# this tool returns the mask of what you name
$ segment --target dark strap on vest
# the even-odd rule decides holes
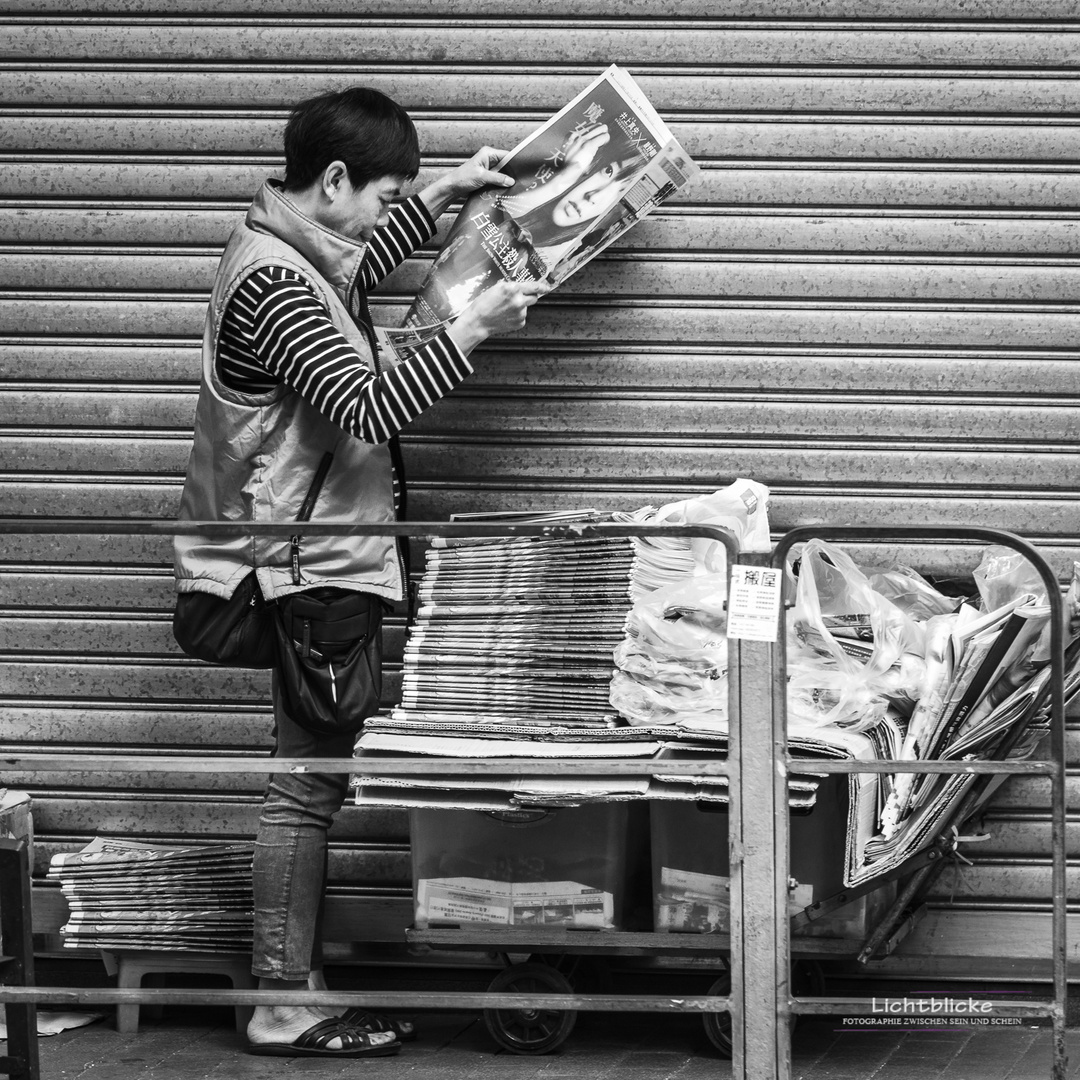
[[[310,520],[316,502],[334,457],[333,453],[328,451],[324,454],[314,475],[310,486],[297,515],[297,522],[305,522]]]
[[[373,358],[377,358],[378,348],[373,328],[373,324],[366,292],[358,278],[348,300],[348,308],[354,321],[367,337]],[[397,511],[399,519],[407,519],[407,484],[399,438],[396,434],[390,437],[387,443],[395,476],[397,480],[399,495]],[[408,594],[411,573],[411,565],[410,552],[407,538],[399,537],[397,543],[404,570],[405,580],[403,584]]]

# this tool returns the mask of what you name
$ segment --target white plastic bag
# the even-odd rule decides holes
[[[1073,574],[1065,597],[1064,604],[1065,617],[1068,622],[1068,634],[1070,638],[1080,636],[1080,561],[1074,561],[1073,566]]]
[[[637,524],[662,525],[704,524],[726,529],[734,536],[740,551],[767,552],[770,548],[770,530],[768,518],[768,489],[763,485],[747,479],[738,479],[727,487],[706,495],[671,503],[660,508],[644,507],[633,513],[617,513],[614,519]],[[722,542],[702,537],[643,537],[634,538],[636,556],[632,577],[631,594],[635,602],[654,590],[675,582],[685,576],[724,575],[726,567],[726,552]]]
[[[634,605],[627,617],[626,630],[628,637],[654,655],[666,658],[688,658],[702,652],[726,658],[726,580],[722,574],[688,578],[654,591]]]
[[[816,725],[836,724],[863,730],[878,724],[891,704],[909,708],[916,699],[923,670],[920,661],[926,640],[922,627],[891,601],[876,591],[851,558],[839,548],[816,539],[806,543],[800,558],[795,607],[789,615],[788,709]]]
[[[888,569],[868,571],[867,576],[871,586],[917,621],[924,622],[935,616],[955,612],[963,602],[962,598],[946,596],[938,590],[918,572],[908,566],[898,565]]]
[[[705,524],[726,528],[733,531],[741,552],[769,552],[771,544],[768,516],[768,487],[751,480],[740,478],[727,487],[706,495],[668,504],[658,511],[653,520],[655,524]],[[690,543],[699,573],[719,573],[724,571],[723,548],[714,541],[702,538],[691,538]]]
[[[688,578],[654,591],[633,607],[627,618],[626,637],[613,653],[616,669],[611,682],[610,701],[614,708],[633,725],[673,724],[687,718],[727,720],[727,697],[726,582],[723,574]]]
[[[721,730],[727,721],[727,705],[728,683],[726,674],[716,680],[698,680],[695,686],[667,684],[639,680],[627,672],[616,670],[612,678],[610,696],[611,705],[633,726],[673,725],[683,721],[708,721],[709,725]]]
[[[1048,607],[1049,603],[1045,584],[1033,564],[1021,553],[1002,546],[992,546],[985,551],[979,565],[973,573],[981,599],[983,611],[990,612],[1006,605],[1025,595],[1033,597],[1035,603]],[[1048,622],[1028,659],[1031,664],[1045,663],[1050,657],[1050,626]]]

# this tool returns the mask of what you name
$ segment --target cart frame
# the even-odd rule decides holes
[[[791,1080],[790,1019],[799,1014],[856,1014],[867,1011],[867,999],[792,997],[788,978],[792,945],[787,910],[786,870],[788,855],[787,774],[793,763],[787,754],[784,634],[776,642],[732,641],[728,647],[731,736],[728,762],[665,762],[665,772],[728,777],[730,797],[732,924],[729,942],[733,961],[731,994],[673,998],[651,995],[368,993],[332,991],[184,990],[0,986],[0,1005],[145,1003],[260,1004],[429,1008],[536,1008],[658,1012],[731,1013],[733,1040],[733,1076],[739,1080]],[[770,557],[742,555],[741,562],[780,568],[793,545],[817,535],[840,541],[889,538],[977,540],[1011,547],[1028,557],[1048,587],[1052,619],[1051,762],[980,762],[815,762],[815,772],[960,772],[1049,775],[1053,785],[1053,937],[1054,1001],[1047,1003],[996,1001],[986,1013],[991,1016],[1050,1017],[1054,1026],[1053,1080],[1065,1080],[1065,930],[1064,649],[1060,587],[1050,568],[1030,544],[1011,533],[957,526],[902,529],[856,529],[819,527],[796,528],[783,537]],[[210,761],[165,756],[4,753],[0,765],[13,769],[63,771],[258,773],[318,770],[359,774],[412,775],[444,771],[445,761],[388,759],[286,759],[216,758]],[[717,539],[727,549],[729,571],[737,553],[729,533],[709,526],[655,526],[595,524],[369,523],[330,521],[306,524],[305,532],[335,535],[506,537],[681,536]],[[292,535],[294,522],[240,523],[129,519],[40,518],[0,518],[0,534]],[[596,776],[643,772],[648,766],[639,760],[504,760],[454,763],[456,772],[534,776],[569,771]],[[762,914],[751,923],[746,911]],[[716,951],[716,941],[702,945]]]

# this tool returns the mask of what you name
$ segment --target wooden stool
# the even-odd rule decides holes
[[[204,953],[174,952],[163,950],[113,950],[109,953],[115,961],[119,988],[141,988],[145,976],[184,973],[214,974],[227,977],[235,989],[257,989],[257,981],[250,971],[251,956]],[[138,1032],[140,1003],[117,1004],[116,1017],[117,1032],[128,1033]],[[244,1032],[253,1012],[253,1005],[236,1005],[235,1013],[237,1031]]]

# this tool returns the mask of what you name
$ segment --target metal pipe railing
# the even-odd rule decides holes
[[[393,992],[194,990],[0,987],[0,1002],[263,1004],[432,1008],[543,1008],[731,1013],[734,1033],[733,1075],[740,1080],[790,1080],[790,1013],[838,1013],[866,1007],[865,999],[840,998],[802,999],[788,996],[784,971],[788,958],[786,895],[787,821],[787,772],[793,762],[786,751],[786,658],[782,628],[776,644],[733,642],[729,700],[732,734],[729,761],[664,761],[664,773],[691,776],[728,776],[732,833],[757,814],[775,823],[774,841],[763,850],[743,851],[737,837],[732,846],[732,893],[750,910],[773,911],[773,943],[783,943],[781,959],[753,940],[755,926],[743,927],[741,912],[733,912],[731,951],[737,962],[732,994],[674,998],[641,995],[423,994]],[[1065,926],[1064,919],[1064,774],[1063,635],[1058,581],[1028,542],[1000,531],[965,527],[879,530],[815,527],[789,531],[775,548],[770,564],[782,570],[791,547],[818,534],[842,540],[897,538],[976,539],[1013,547],[1029,557],[1048,586],[1053,621],[1051,698],[1053,761],[814,762],[814,772],[886,772],[1050,775],[1054,785],[1054,1003],[994,1002],[989,1016],[1052,1016],[1055,1033],[1055,1080],[1064,1077]],[[652,772],[651,763],[621,759],[564,759],[408,760],[400,758],[326,759],[275,759],[226,756],[203,760],[165,754],[117,756],[7,752],[0,755],[0,766],[19,770],[218,773],[318,771],[401,776],[446,773],[449,760],[460,775],[626,775]],[[658,526],[604,523],[461,523],[324,521],[305,523],[305,532],[339,536],[495,538],[694,537],[714,540],[724,545],[729,573],[737,555],[736,543],[728,531],[705,525]],[[182,522],[152,519],[73,519],[43,518],[0,518],[0,530],[11,534],[236,535],[291,536],[296,523]],[[774,992],[775,1014],[753,1030],[753,1040],[743,1043],[747,996],[748,990]],[[742,786],[748,763],[770,782]],[[760,671],[763,659],[768,679],[744,679],[748,670]],[[761,718],[767,719],[763,738],[753,735]],[[781,854],[786,870],[777,874]]]

